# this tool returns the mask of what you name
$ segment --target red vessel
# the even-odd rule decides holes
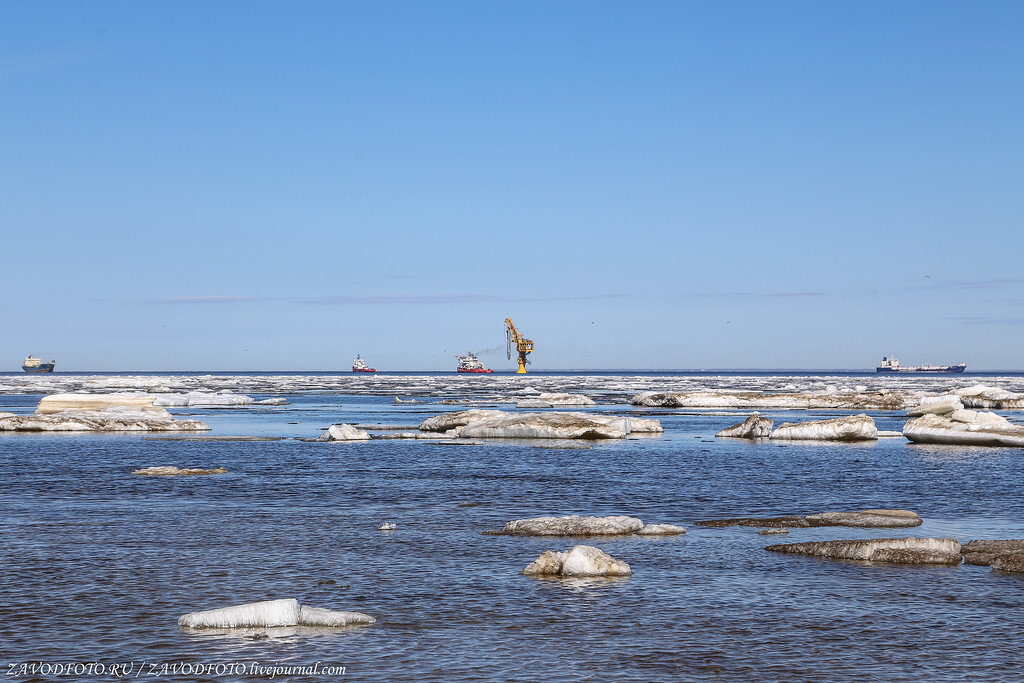
[[[353,362],[352,371],[355,372],[373,373],[377,371],[375,370],[377,369],[368,367],[364,360],[358,354],[357,357]]]
[[[460,360],[457,370],[458,373],[488,374],[493,372],[493,370],[485,367],[470,350],[464,357],[459,355],[453,356]]]

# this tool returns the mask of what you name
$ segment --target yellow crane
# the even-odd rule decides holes
[[[527,373],[526,366],[529,362],[526,355],[534,350],[534,342],[521,336],[510,318],[506,318],[505,321],[507,329],[507,358],[512,359],[513,346],[518,353],[518,367],[517,374],[523,374]]]

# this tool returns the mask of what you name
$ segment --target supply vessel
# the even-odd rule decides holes
[[[459,364],[457,368],[457,373],[464,373],[483,374],[492,373],[493,370],[485,367],[471,351],[467,351],[467,355],[459,355],[453,356],[459,360]]]

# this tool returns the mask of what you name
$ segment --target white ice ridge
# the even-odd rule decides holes
[[[278,599],[194,612],[183,615],[178,620],[178,626],[190,628],[252,628],[290,626],[335,627],[376,623],[376,619],[358,612],[336,611],[308,606],[300,606],[296,599]]]
[[[821,403],[856,400],[851,395],[883,395],[886,391],[902,399],[903,408],[915,406],[922,397],[956,393],[964,399],[966,407],[998,409],[1024,408],[1024,378],[993,375],[981,379],[985,384],[971,386],[979,377],[961,378],[944,375],[813,376],[807,375],[717,375],[706,373],[687,375],[494,375],[469,377],[453,373],[442,375],[411,375],[363,374],[314,375],[292,374],[262,375],[54,375],[13,375],[0,377],[0,394],[49,394],[61,392],[109,393],[114,392],[144,392],[148,394],[186,394],[197,391],[212,393],[227,390],[240,394],[294,394],[328,392],[350,394],[457,399],[475,402],[509,403],[526,398],[536,399],[544,393],[583,394],[600,404],[625,403],[642,392],[691,394],[708,391],[716,402],[719,394],[746,392],[766,394],[808,394]],[[766,407],[802,407],[800,401],[792,397],[767,400],[783,403]],[[852,406],[856,409],[867,409],[872,406]]]
[[[51,432],[96,431],[112,432],[135,431],[202,431],[210,429],[205,423],[197,420],[176,420],[166,411],[161,408],[146,408],[142,409],[122,406],[115,406],[100,410],[62,410],[58,412],[38,414],[26,416],[12,415],[5,417],[0,416],[0,431]]]
[[[604,415],[595,413],[568,412],[520,413],[507,413],[503,411],[472,409],[441,414],[424,420],[419,426],[420,430],[430,432],[443,432],[468,438],[553,438],[562,439],[585,438],[622,438],[631,433],[660,433],[664,431],[659,421],[655,419]]]

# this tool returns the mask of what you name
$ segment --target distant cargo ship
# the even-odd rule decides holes
[[[948,366],[934,366],[927,364],[920,366],[901,366],[897,358],[891,356],[887,357],[883,357],[881,364],[876,368],[876,372],[881,373],[963,373],[966,369],[966,364],[962,363]]]
[[[361,357],[361,356],[357,354],[357,358],[353,360],[352,372],[375,373],[377,369],[373,368],[370,368]]]
[[[24,361],[22,368],[26,373],[52,373],[55,366],[55,362],[53,359],[48,363],[43,363],[41,359],[35,357],[30,354]]]
[[[458,355],[453,356],[459,360],[459,364],[457,370],[458,373],[468,373],[483,374],[492,373],[493,370],[485,367],[470,350],[463,356]]]

